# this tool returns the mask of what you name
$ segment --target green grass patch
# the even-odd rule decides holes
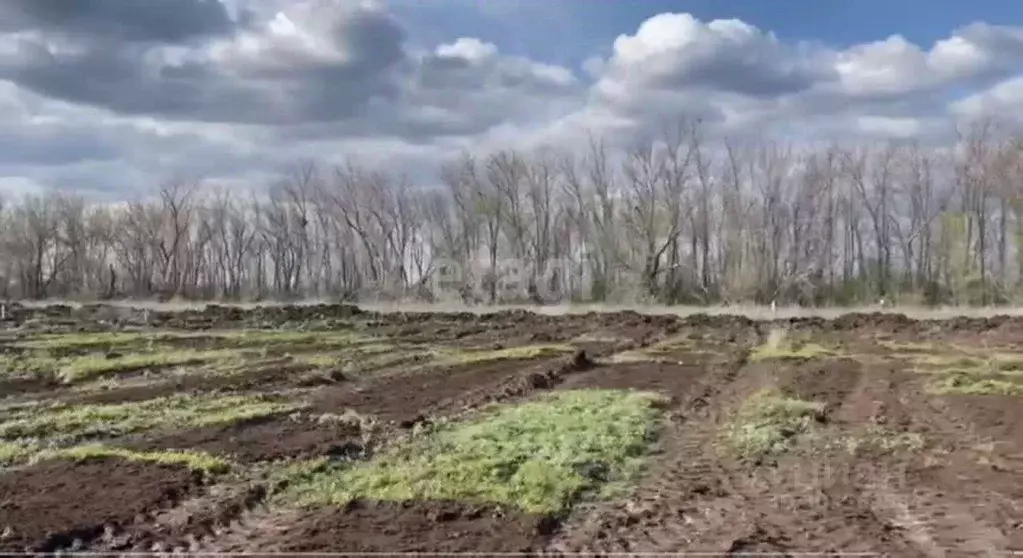
[[[407,347],[401,347],[391,344],[371,344],[342,351],[322,352],[291,355],[296,362],[307,364],[319,368],[333,368],[338,369],[347,374],[358,374],[368,372],[372,372],[407,363],[432,361],[436,356],[435,352],[424,348],[415,346]]]
[[[809,433],[813,426],[823,418],[824,404],[787,397],[780,390],[769,388],[760,391],[748,398],[740,407],[734,419],[725,432],[725,442],[743,460],[758,463],[777,456],[794,447],[801,435]]]
[[[305,346],[316,349],[328,347],[336,349],[355,348],[380,342],[384,340],[358,332],[350,331],[307,331],[285,330],[239,330],[219,332],[214,336],[225,345],[237,347],[288,346],[298,347]]]
[[[6,355],[0,358],[0,376],[11,377],[41,377],[49,375],[65,383],[80,383],[98,379],[106,376],[150,369],[184,366],[197,366],[215,363],[224,365],[242,360],[243,355],[237,351],[227,350],[210,350],[206,351],[187,349],[174,350],[166,349],[158,351],[145,350],[112,356],[105,353],[94,353],[56,358],[42,354]]]
[[[995,354],[995,355],[991,362],[992,367],[996,369],[997,371],[1005,373],[1012,373],[1023,372],[1023,355],[1015,354]]]
[[[59,366],[59,360],[48,356],[33,354],[9,355],[0,355],[0,377],[11,378],[21,378],[36,377],[47,374],[55,374]]]
[[[141,452],[95,444],[55,450],[46,450],[37,455],[36,460],[47,459],[64,459],[82,461],[93,459],[116,458],[137,462],[142,462],[181,467],[211,475],[225,473],[231,469],[231,465],[228,461],[212,455],[200,452],[168,450],[155,452]]]
[[[32,438],[36,437],[62,440],[94,435],[116,435],[162,427],[180,428],[210,426],[292,411],[301,407],[294,404],[253,396],[200,397],[181,395],[130,403],[103,405],[90,404],[58,406],[15,413],[13,418],[0,423],[0,439]]]
[[[338,349],[357,346],[380,340],[358,333],[349,331],[335,332],[321,332],[261,329],[257,330],[236,330],[189,332],[163,331],[157,332],[99,332],[42,334],[17,343],[18,347],[55,353],[101,351],[116,349],[126,351],[133,349],[151,351],[170,350],[186,341],[195,346],[209,349],[252,348],[299,348],[307,346],[314,349],[328,347]]]
[[[940,372],[982,375],[1023,375],[1023,356],[1015,353],[988,353],[975,355],[951,354],[933,354],[920,356],[913,359],[914,363],[922,367],[917,370],[923,372]]]
[[[998,395],[1023,396],[1023,383],[1013,381],[1012,377],[1001,377],[997,375],[985,375],[959,371],[943,375],[929,384],[929,391],[934,394],[941,395]]]
[[[294,355],[294,361],[319,368],[324,368],[339,367],[343,365],[344,361],[340,356],[335,353],[321,354],[314,354]]]
[[[604,390],[588,390],[550,394],[527,404],[493,407],[476,420],[462,424],[450,424],[391,449],[371,461],[348,469],[311,470],[292,482],[282,494],[282,499],[302,505],[343,504],[355,498],[394,500],[444,499],[505,504],[538,513],[562,512],[583,496],[621,485],[638,472],[656,432],[661,397],[653,394]]]
[[[575,350],[574,346],[562,344],[541,344],[497,349],[454,349],[450,348],[438,349],[436,363],[445,365],[460,364],[469,364],[486,362],[498,360],[522,360],[570,353]]]
[[[11,465],[26,461],[38,452],[38,448],[33,445],[25,443],[0,441],[0,467]]]
[[[918,342],[897,342],[878,339],[875,344],[897,353],[933,353],[941,350],[941,346],[934,343]]]
[[[899,450],[920,451],[925,447],[926,442],[922,435],[915,433],[897,431],[880,425],[873,424],[868,426],[860,433],[846,437],[841,441],[845,449],[849,454],[854,455],[869,451],[887,453]]]
[[[87,381],[113,374],[124,373],[154,368],[164,368],[182,366],[195,366],[213,363],[225,363],[241,358],[235,351],[225,350],[198,351],[193,350],[180,350],[149,353],[131,353],[113,359],[101,354],[86,355],[63,360],[59,368],[58,377],[67,384]]]
[[[990,351],[982,353],[978,351],[973,353],[960,352],[920,355],[913,359],[918,366],[915,371],[934,375],[928,386],[928,391],[933,394],[942,395],[1006,395],[1019,396],[1023,395],[1023,354]]]
[[[836,352],[816,343],[794,343],[787,339],[787,333],[783,330],[776,329],[771,331],[766,342],[752,351],[749,357],[750,362],[756,362],[771,359],[806,360],[823,356],[834,356]]]
[[[101,349],[137,345],[141,346],[155,339],[156,335],[146,332],[79,332],[75,333],[43,333],[26,340],[18,342],[17,346],[32,349],[57,349],[80,350]],[[161,336],[169,338],[173,335],[168,333]]]
[[[656,356],[637,350],[630,350],[610,355],[606,360],[609,362],[619,364],[642,363],[653,363],[665,361],[663,357]]]
[[[971,356],[963,353],[949,353],[937,353],[919,354],[913,355],[910,359],[914,364],[932,368],[953,368],[965,370],[977,369],[981,369],[986,366],[988,359],[975,356]]]
[[[752,363],[770,359],[805,360],[819,357],[835,355],[834,351],[814,343],[808,343],[797,346],[790,345],[776,346],[771,346],[766,344],[759,347],[752,352],[749,359]]]

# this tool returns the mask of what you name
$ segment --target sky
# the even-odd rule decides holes
[[[364,166],[405,174],[418,184],[436,183],[438,166],[466,151],[581,149],[593,134],[621,147],[661,134],[666,123],[699,118],[710,136],[880,142],[894,139],[945,142],[956,123],[992,116],[1010,126],[1023,124],[1023,3],[1000,0],[385,0],[2,0],[0,12],[0,197],[68,188],[97,201],[133,200],[165,182],[203,180],[237,190],[269,185],[296,162],[311,160],[327,165],[353,160]]]

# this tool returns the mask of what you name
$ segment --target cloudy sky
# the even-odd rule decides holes
[[[202,178],[240,188],[261,184],[300,158],[341,163],[346,157],[407,173],[419,181],[431,181],[438,163],[466,149],[573,147],[594,132],[624,143],[657,132],[668,120],[698,116],[717,132],[739,135],[878,140],[894,137],[941,138],[954,121],[989,114],[1023,121],[1023,3],[1004,0],[386,0],[0,0],[0,192],[15,193],[67,187],[95,200],[127,200],[166,180]]]

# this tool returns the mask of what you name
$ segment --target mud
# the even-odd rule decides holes
[[[83,462],[49,461],[0,475],[0,523],[3,527],[3,535],[0,539],[0,552],[51,552],[56,550],[87,546],[106,532],[114,532],[141,519],[142,515],[174,504],[199,485],[200,477],[182,468],[112,459],[94,459]]]

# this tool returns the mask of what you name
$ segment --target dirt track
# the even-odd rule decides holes
[[[896,556],[944,556],[959,552],[1023,550],[1023,421],[1019,396],[936,394],[929,387],[935,375],[909,345],[926,344],[927,355],[950,349],[1012,355],[1023,336],[1023,318],[914,321],[898,315],[849,315],[831,321],[813,317],[762,322],[734,316],[645,316],[633,312],[551,316],[512,311],[489,314],[376,314],[349,307],[312,306],[243,311],[225,308],[180,313],[149,312],[149,327],[165,331],[210,331],[302,325],[305,331],[360,331],[393,340],[400,348],[426,342],[446,350],[509,350],[543,343],[586,349],[587,359],[570,353],[431,365],[397,359],[379,370],[308,376],[309,367],[293,361],[294,347],[230,376],[168,375],[162,371],[98,391],[57,384],[50,379],[0,378],[0,424],[21,405],[46,398],[71,404],[136,402],[174,393],[269,393],[308,402],[307,410],[224,425],[183,428],[164,426],[100,439],[106,444],[139,450],[192,449],[228,457],[256,471],[288,459],[360,460],[421,424],[462,417],[487,404],[523,402],[542,392],[598,388],[656,391],[670,397],[659,439],[646,471],[629,492],[613,500],[580,502],[566,515],[544,516],[484,503],[355,501],[344,507],[298,510],[273,505],[267,475],[205,479],[180,467],[113,460],[43,461],[0,468],[0,551],[49,551],[71,547],[99,551],[173,549],[220,552],[379,551],[578,553],[583,552],[687,552],[738,553],[873,552]],[[722,451],[721,436],[745,400],[767,387],[823,406],[819,425],[771,462],[752,463]],[[16,310],[4,345],[12,347],[42,331],[101,330],[133,327],[137,314],[94,307]],[[828,345],[827,353],[754,357],[778,329],[794,340]],[[373,419],[371,423],[323,423],[314,417],[349,412]],[[1005,382],[1021,381],[1007,372]],[[99,315],[116,317],[100,324]]]

